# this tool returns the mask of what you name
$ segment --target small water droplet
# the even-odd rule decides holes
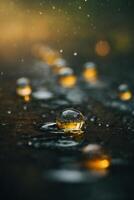
[[[96,64],[92,62],[87,62],[86,64],[85,62],[83,74],[84,80],[85,80],[90,83],[96,83],[96,82],[98,78],[98,74],[96,66]]]
[[[30,96],[32,92],[32,90],[30,84],[30,80],[28,78],[22,77],[24,78],[20,78],[18,79],[16,84],[17,84],[16,92],[19,96],[23,97],[25,101],[29,101],[30,100]]]
[[[58,77],[58,82],[62,87],[67,88],[71,88],[75,86],[77,81],[77,78],[74,73],[72,69],[68,67],[65,67],[61,69],[59,73],[57,79]]]
[[[108,124],[106,124],[107,129],[110,125]]]
[[[91,122],[95,122],[96,118],[95,116],[91,117],[90,120]]]
[[[118,88],[119,95],[118,95],[120,99],[120,100],[125,101],[127,101],[131,99],[132,97],[132,93],[129,88],[127,84],[121,84]]]

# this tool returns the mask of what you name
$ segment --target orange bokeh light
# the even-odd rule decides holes
[[[95,46],[95,51],[98,56],[102,56],[103,57],[107,56],[110,52],[111,48],[109,43],[107,43],[109,42],[105,40],[101,40],[97,42]]]

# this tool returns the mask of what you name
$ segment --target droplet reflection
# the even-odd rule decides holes
[[[77,110],[70,108],[72,109],[66,109],[61,112],[57,115],[56,122],[58,128],[63,130],[65,133],[70,132],[74,133],[76,130],[76,132],[80,131],[85,123],[85,119],[81,112]]]
[[[17,83],[16,93],[20,96],[24,98],[24,101],[28,102],[30,99],[30,98],[32,91],[30,84],[30,80],[26,78],[22,77],[24,78],[20,78],[18,79],[16,85]]]
[[[118,87],[119,95],[120,100],[125,101],[127,101],[131,99],[132,97],[132,93],[129,88],[127,84],[122,84]]]
[[[83,154],[84,152],[85,159],[83,163],[86,168],[90,170],[97,171],[104,171],[108,169],[110,165],[110,158],[109,156],[105,154],[104,150],[102,149],[100,145],[95,144],[92,144],[88,145],[82,149]]]

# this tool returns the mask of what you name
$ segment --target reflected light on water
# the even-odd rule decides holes
[[[132,97],[132,93],[129,91],[125,92],[120,94],[120,99],[124,101],[127,101],[131,99]]]
[[[90,160],[88,160],[85,162],[85,166],[89,169],[97,171],[105,170],[110,166],[110,162],[109,158],[105,157],[100,158],[102,157],[98,158],[94,158]]]

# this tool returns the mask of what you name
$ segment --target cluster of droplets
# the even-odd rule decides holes
[[[57,76],[57,80],[59,85],[65,88],[72,88],[75,86],[76,86],[78,79],[73,70],[71,67],[69,67],[67,62],[58,51],[50,49],[51,48],[47,47],[37,44],[39,45],[35,45],[32,50],[35,56],[41,59],[43,62],[47,63],[51,70],[53,74]],[[91,84],[93,84],[97,82],[99,80],[98,75],[98,71],[95,63],[92,62],[88,62],[84,64],[83,69],[83,80]],[[76,53],[73,54],[76,55]]]
[[[43,62],[48,65],[52,73],[56,78],[57,84],[63,88],[69,88],[67,89],[73,88],[75,87],[78,81],[78,77],[75,75],[74,70],[70,67],[68,65],[67,61],[63,58],[61,53],[48,47],[41,44],[35,44],[32,49],[32,53]],[[82,75],[83,79],[89,86],[99,88],[103,83],[104,82],[100,81],[99,74],[97,69],[97,65],[93,62],[86,62],[83,67],[83,70]],[[19,96],[22,96],[25,101],[29,101],[31,99],[32,89],[29,79],[24,77],[25,78],[19,78],[17,81],[17,89],[16,91]],[[118,86],[117,94],[117,98],[122,101],[128,101],[132,99],[132,92],[127,84],[122,84]],[[52,94],[51,94],[47,91],[44,92],[42,89],[39,93],[35,93],[34,92],[33,97],[40,99],[46,98],[48,99],[52,97]]]
[[[86,119],[84,115],[80,111],[73,108],[67,108],[58,113],[56,117],[55,122],[47,122],[41,126],[41,131],[43,132],[39,138],[35,137],[28,141],[28,145],[37,148],[47,147],[62,149],[60,148],[64,148],[68,149],[78,147],[78,148],[82,155],[82,158],[80,163],[80,167],[84,167],[87,171],[96,172],[100,174],[106,174],[110,166],[112,161],[109,155],[105,153],[101,146],[97,144],[85,144],[85,129]],[[56,51],[42,45],[36,45],[33,50],[34,54],[50,67],[52,74],[54,74],[59,85],[64,88],[73,88],[77,83],[78,79],[74,72],[72,68],[68,67],[67,61]],[[83,79],[82,80],[86,81],[89,85],[93,85],[100,82],[100,78],[99,80],[99,75],[96,64],[92,62],[86,62],[83,67],[84,67],[82,75]],[[24,77],[17,80],[17,86],[16,90],[17,94],[23,98],[27,103],[31,99],[32,91],[31,83],[29,79]],[[116,97],[122,102],[131,100],[133,95],[131,90],[127,84],[121,84],[118,88]],[[52,137],[48,138],[45,135],[45,133],[52,135]],[[61,169],[60,173],[65,176],[64,181],[66,176]],[[33,96],[37,95],[35,92]],[[84,172],[79,171],[80,174]],[[58,179],[61,175],[59,173]],[[52,175],[55,176],[55,174]]]

